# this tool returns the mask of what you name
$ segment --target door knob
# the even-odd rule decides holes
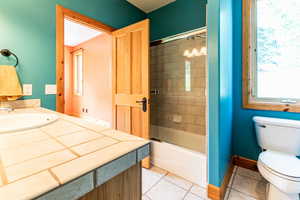
[[[142,100],[138,101],[135,102],[141,104],[142,104],[142,108],[143,112],[147,112],[147,99],[145,96]]]

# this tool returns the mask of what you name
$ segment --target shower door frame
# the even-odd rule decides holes
[[[209,166],[208,168],[208,139],[209,133],[208,128],[208,114],[209,116],[208,109],[208,92],[209,88],[208,81],[208,56],[207,54],[205,65],[206,63],[206,67],[205,94],[206,106],[205,111],[206,119],[205,123],[206,125],[205,146],[206,152],[204,153],[196,152],[188,148],[179,146],[180,145],[173,144],[163,140],[161,141],[160,140],[156,141],[155,139],[153,140],[154,144],[158,150],[156,151],[167,151],[173,156],[178,156],[178,152],[184,152],[180,154],[182,157],[183,153],[186,159],[186,153],[191,159],[191,155],[195,156],[192,161],[194,161],[196,156],[198,158],[195,162],[184,162],[188,164],[183,168],[186,170],[180,170],[177,166],[175,162],[170,165],[166,165],[164,162],[160,162],[160,160],[165,159],[171,159],[161,155],[156,161],[154,157],[152,160],[154,163],[157,162],[158,166],[165,167],[170,171],[176,174],[177,173],[184,177],[188,180],[193,179],[188,176],[199,177],[205,176],[204,181],[206,183],[201,183],[202,179],[201,181],[196,183],[203,187],[207,187]],[[206,26],[201,28],[192,30],[191,31],[185,32],[158,40],[152,41],[150,46],[156,46],[168,42],[176,40],[183,39],[196,34],[206,33],[206,38],[207,36],[208,31]],[[186,171],[192,171],[195,166],[199,167],[196,171],[197,174],[186,173]],[[165,150],[168,145],[173,145],[178,147],[173,155],[171,152],[174,152],[174,146],[169,149]],[[204,164],[200,161],[202,157],[202,155],[206,156]],[[208,40],[206,39],[206,47],[208,50]],[[205,166],[205,170],[201,170],[201,166]],[[157,144],[161,143],[161,147]],[[183,172],[185,174],[179,174]],[[154,143],[159,142],[156,144]]]
[[[157,40],[153,41],[151,41],[150,46],[150,47],[154,46],[158,46],[158,45],[173,41],[187,38],[187,37],[199,34],[206,33],[206,38],[207,36],[207,27],[205,26],[203,27],[189,31],[177,34]],[[206,82],[205,87],[206,105],[206,109],[205,113],[206,117],[206,123],[205,121],[206,126],[205,143],[205,147],[206,151],[205,154],[208,155],[208,61],[206,58]],[[207,50],[208,41],[206,39],[206,46]],[[151,123],[150,121],[150,125],[151,127]],[[185,148],[189,150],[191,149]],[[150,138],[153,139],[155,138]],[[181,147],[184,148],[186,147]]]

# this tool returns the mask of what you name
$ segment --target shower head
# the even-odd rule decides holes
[[[188,40],[195,40],[197,38],[207,38],[207,35],[205,34],[195,34],[197,35],[192,35],[185,38]]]
[[[198,34],[200,35],[196,35],[196,37],[203,38],[207,38],[207,35],[203,34]]]

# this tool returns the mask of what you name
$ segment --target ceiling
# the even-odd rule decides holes
[[[64,33],[65,43],[66,46],[75,46],[77,45],[101,34],[102,32],[92,29],[88,27],[69,20],[65,18],[64,23],[65,29]]]
[[[130,3],[147,13],[148,13],[155,10],[168,4],[177,1],[175,0],[126,0]]]

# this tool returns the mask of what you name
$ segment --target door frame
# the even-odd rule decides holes
[[[57,89],[56,100],[56,112],[64,113],[65,98],[64,77],[64,19],[66,18],[75,22],[89,27],[106,33],[112,36],[112,32],[115,30],[114,28],[96,20],[87,16],[81,14],[72,10],[65,8],[60,5],[56,5],[56,85]]]

